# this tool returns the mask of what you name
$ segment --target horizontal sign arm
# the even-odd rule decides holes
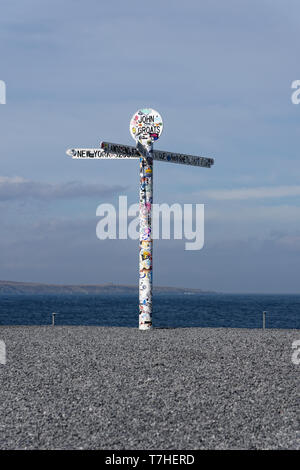
[[[160,161],[164,161],[181,164],[204,167],[210,168],[214,163],[214,159],[205,157],[189,155],[185,154],[176,153],[172,153],[164,151],[154,150],[153,155],[154,160]]]
[[[66,154],[74,159],[117,159],[122,158],[120,159],[132,158],[139,159],[139,156],[135,150],[135,155],[129,155],[122,153],[118,153],[104,150],[103,148],[77,148],[73,149],[67,149]]]
[[[101,142],[101,148],[79,149],[69,149],[66,153],[73,158],[78,159],[119,159],[117,158],[125,159],[129,158],[134,159],[139,159],[141,154],[143,156],[143,146],[138,143],[137,147],[106,142]],[[152,154],[153,160],[196,166],[210,168],[214,163],[214,159],[210,158],[185,154],[168,152],[157,150],[153,150]]]
[[[214,159],[205,157],[176,153],[169,152],[157,150],[153,150],[152,154],[153,160],[170,162],[174,163],[190,165],[210,168],[214,163]],[[134,158],[134,155],[139,154],[146,156],[144,148],[140,142],[137,143],[137,148],[132,146],[125,146],[117,144],[106,142],[102,142],[100,146],[110,152],[122,152]]]

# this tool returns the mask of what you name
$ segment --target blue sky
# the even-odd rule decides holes
[[[164,1],[157,3],[110,1],[2,0],[0,4],[0,77],[7,85],[7,104],[0,106],[0,210],[1,220],[0,243],[0,279],[65,283],[137,283],[137,241],[101,241],[96,238],[96,208],[100,202],[116,203],[119,195],[127,195],[130,204],[138,201],[138,163],[134,161],[73,161],[64,154],[68,147],[97,147],[101,139],[133,145],[129,130],[129,118],[140,107],[150,106],[158,110],[164,118],[164,132],[155,148],[205,155],[215,157],[215,166],[208,170],[156,162],[154,172],[155,202],[205,203],[205,247],[199,251],[184,251],[184,241],[156,241],[154,255],[154,285],[190,286],[225,292],[299,292],[298,275],[300,260],[300,166],[299,161],[300,107],[291,103],[291,82],[300,78],[299,59],[299,4],[295,1],[260,0],[242,1]]]

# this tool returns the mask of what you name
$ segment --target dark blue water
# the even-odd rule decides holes
[[[203,295],[195,294],[189,295],[173,294],[156,294],[153,299],[153,322],[155,327],[221,327],[262,328],[262,311],[267,309],[266,324],[267,328],[300,328],[300,295],[255,295],[207,294]],[[51,323],[51,312],[56,312],[56,325],[89,325],[137,327],[138,321],[138,296],[131,294],[109,295],[48,295],[0,296],[0,325],[46,325]]]

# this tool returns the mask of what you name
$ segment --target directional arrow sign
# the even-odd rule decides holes
[[[79,148],[67,150],[66,154],[75,159],[125,159],[129,158],[134,159],[139,159],[141,154],[144,156],[145,150],[141,143],[137,141],[137,147],[113,143],[107,142],[101,142],[101,148],[91,148],[85,149]],[[167,151],[153,150],[152,154],[153,160],[189,165],[194,166],[210,168],[214,163],[214,159],[210,158],[185,154],[168,152]]]
[[[152,154],[153,160],[169,162],[209,168],[214,164],[214,159],[210,158],[185,154],[168,152],[167,151],[153,150]],[[107,142],[102,142],[100,147],[110,154],[118,154],[118,158],[136,158],[140,155],[147,156],[145,152],[145,148],[138,140],[137,147],[121,145]]]
[[[210,168],[214,164],[214,160],[211,158],[190,155],[177,153],[173,153],[164,151],[157,150],[153,150],[152,155],[153,159],[158,161],[162,161],[195,166],[205,167]],[[137,141],[137,149],[141,155],[146,156],[145,149],[141,143]]]
[[[67,149],[66,154],[74,159],[108,159],[129,158],[133,158],[137,159],[140,157],[134,146],[131,148],[135,151],[130,154],[123,148],[130,146],[114,145],[119,149],[114,148],[114,152],[107,149],[101,148],[81,148]]]
[[[190,155],[178,153],[172,153],[164,151],[154,150],[153,153],[153,159],[156,160],[188,165],[195,166],[210,168],[214,164],[214,160],[211,158]]]

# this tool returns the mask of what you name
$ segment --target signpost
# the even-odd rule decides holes
[[[139,207],[140,229],[139,252],[139,329],[144,330],[152,329],[152,251],[153,253],[152,224],[153,182],[153,160],[210,168],[215,163],[212,158],[153,150],[153,142],[158,140],[163,130],[163,122],[159,113],[151,108],[145,108],[137,111],[132,117],[130,124],[130,132],[133,138],[136,142],[136,147],[106,142],[101,142],[100,148],[81,148],[69,149],[66,153],[74,159],[140,159],[140,194]]]

